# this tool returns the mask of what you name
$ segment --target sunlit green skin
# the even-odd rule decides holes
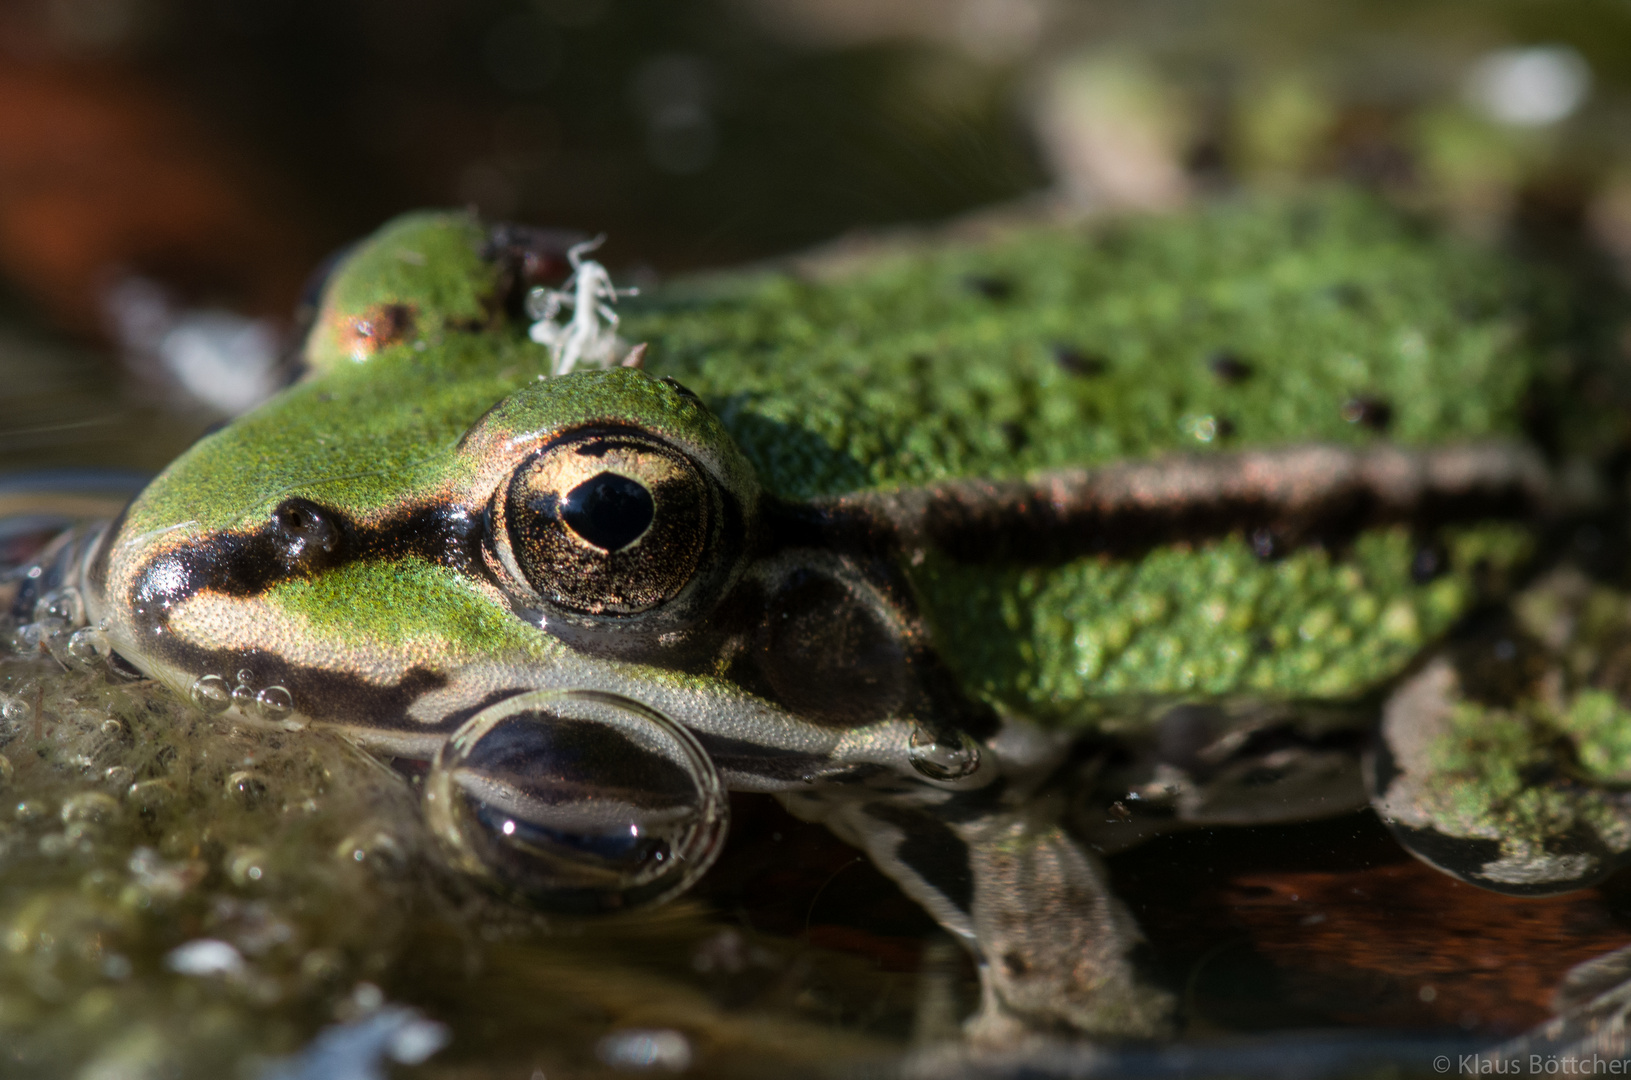
[[[882,256],[882,266],[828,283],[772,274],[707,283],[696,302],[662,296],[627,318],[624,335],[653,342],[647,371],[676,376],[709,404],[770,493],[798,499],[968,477],[1005,477],[1168,452],[1203,452],[1305,441],[1426,443],[1520,437],[1521,393],[1537,372],[1511,300],[1519,284],[1502,262],[1412,235],[1400,222],[1359,202],[1333,201],[1313,210],[1241,211],[1102,233],[1024,234],[972,249]],[[1235,538],[1128,569],[1085,560],[1063,568],[991,574],[932,564],[914,575],[935,622],[979,691],[1061,720],[1097,694],[1254,692],[1335,697],[1364,692],[1398,670],[1469,602],[1465,560],[1426,586],[1409,580],[1410,539],[1401,529],[1366,537],[1346,566],[1317,551],[1265,565]],[[336,279],[310,349],[315,375],[187,454],[130,510],[125,537],[189,522],[206,531],[262,520],[286,496],[316,497],[361,518],[432,499],[473,467],[454,447],[489,405],[535,379],[546,358],[515,323],[490,326],[497,270],[477,256],[484,234],[468,219],[423,217],[400,220],[358,253]],[[421,608],[448,614],[414,628],[369,624],[367,633],[429,632],[470,653],[538,649],[500,619],[482,619],[467,588],[426,584]],[[359,312],[390,302],[415,305],[414,335],[357,363],[336,338],[334,310]],[[1358,393],[1387,400],[1394,414],[1386,436],[1343,418],[1341,405]],[[1235,386],[1210,373],[1207,360],[1223,350],[1244,356],[1253,374]],[[1057,347],[1078,349],[1107,365],[1100,377],[1075,376],[1056,360]],[[1198,416],[1227,417],[1235,434],[1205,444],[1185,429]],[[1276,641],[1272,658],[1235,661],[1247,636]],[[968,284],[976,276],[1003,283],[1013,295],[990,300]],[[637,414],[648,402],[609,400],[602,411]]]
[[[443,718],[503,690],[585,685],[631,696],[704,733],[831,762],[833,776],[865,764],[931,791],[957,792],[911,769],[908,740],[930,717],[893,714],[842,730],[732,681],[728,662],[668,666],[527,622],[502,588],[454,560],[387,547],[338,567],[288,573],[249,597],[206,590],[166,609],[166,559],[263,532],[280,504],[303,498],[368,529],[420,513],[452,515],[479,532],[482,515],[520,460],[557,435],[589,425],[632,424],[679,448],[744,505],[751,550],[765,513],[837,521],[911,489],[1028,482],[1122,465],[1305,447],[1489,447],[1525,465],[1524,400],[1546,379],[1546,300],[1530,279],[1491,255],[1423,234],[1367,201],[1339,195],[1300,205],[1226,207],[1176,220],[1001,230],[979,241],[914,244],[679,285],[623,305],[620,335],[649,345],[644,367],[547,378],[549,355],[506,310],[507,268],[483,255],[488,231],[462,214],[399,218],[351,254],[331,280],[306,350],[307,374],[286,392],[193,447],[132,504],[87,574],[90,607],[123,657],[185,693],[198,677],[245,667],[262,683],[306,670],[350,680],[341,710],[296,686],[290,725],[321,721],[388,753],[428,759],[449,733]],[[970,703],[1006,724],[1135,732],[1175,701],[1363,703],[1384,689],[1533,549],[1528,527],[1505,512],[1426,532],[1400,521],[1260,558],[1242,530],[1174,536],[1138,554],[968,562],[879,524],[872,543],[909,595],[897,613],[904,636],[931,653]],[[1159,1006],[1102,1021],[1103,1003],[1051,1014],[1092,1030],[1148,1030]],[[367,688],[392,689],[416,671],[446,677],[447,687],[371,713]],[[996,946],[941,906],[932,886],[906,888],[979,948]],[[727,776],[735,786],[779,790],[789,783],[745,766]],[[1050,1014],[1005,983],[996,995],[1026,1017]],[[864,826],[833,819],[834,828],[888,861]],[[981,772],[961,787],[988,783],[1007,753],[991,741]],[[1411,572],[1427,543],[1441,550],[1436,573]],[[825,554],[799,550],[782,558],[818,565]],[[750,553],[739,574],[769,574]]]

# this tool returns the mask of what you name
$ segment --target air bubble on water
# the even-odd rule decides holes
[[[36,602],[33,613],[34,622],[52,624],[54,629],[66,629],[83,625],[86,620],[85,605],[80,591],[70,585],[45,593]]]
[[[271,686],[259,692],[255,699],[257,712],[263,718],[272,720],[281,719],[293,711],[293,699],[289,691],[281,686]]]
[[[196,706],[205,712],[211,714],[221,713],[232,705],[233,694],[225,679],[216,674],[207,674],[194,681],[189,692],[189,697]]]
[[[111,788],[120,792],[127,792],[132,785],[134,780],[134,771],[126,766],[113,766],[106,769],[104,773],[104,781]]]
[[[111,647],[107,634],[101,629],[87,626],[73,632],[68,641],[66,650],[69,657],[77,666],[87,669],[93,668],[104,662],[111,651]]]
[[[47,628],[38,622],[30,622],[18,626],[11,638],[10,645],[13,652],[26,655],[38,652],[43,646],[47,633]]]
[[[105,824],[115,820],[119,813],[119,803],[110,796],[101,792],[92,791],[77,793],[64,801],[60,813],[63,824],[87,823]]]
[[[238,886],[245,887],[261,881],[265,876],[270,857],[264,849],[253,847],[245,847],[235,850],[228,863],[228,877]]]
[[[943,738],[920,724],[913,728],[908,747],[908,757],[913,767],[921,774],[933,780],[950,781],[962,779],[974,773],[980,764],[980,750],[977,742],[965,732],[957,732]]]
[[[33,716],[33,709],[29,702],[18,696],[0,693],[0,739],[14,735],[21,726],[29,722]]]
[[[225,785],[227,797],[234,799],[244,806],[255,806],[267,792],[267,784],[259,774],[249,770],[239,770],[229,775]]]
[[[176,794],[174,786],[164,778],[134,782],[128,789],[128,799],[139,811],[153,813],[175,802]]]
[[[237,682],[240,687],[246,689],[252,689],[257,680],[253,672],[249,669],[240,669],[237,673]]]
[[[231,690],[231,703],[236,706],[245,713],[254,705],[257,692],[248,685],[241,683]]]
[[[685,727],[637,701],[589,689],[522,693],[494,704],[475,715],[440,749],[425,782],[427,823],[457,867],[537,906],[566,911],[612,911],[656,903],[685,889],[717,856],[727,828],[728,805],[717,767]]]

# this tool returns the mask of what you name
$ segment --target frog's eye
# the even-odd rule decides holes
[[[515,470],[497,502],[502,504],[498,526],[516,567],[539,595],[562,610],[589,615],[629,615],[647,611],[675,598],[698,573],[714,523],[714,501],[708,484],[696,466],[682,453],[637,431],[598,432],[576,434],[545,447]]]

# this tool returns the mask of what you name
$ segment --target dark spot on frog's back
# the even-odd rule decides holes
[[[1442,575],[1449,567],[1449,553],[1441,542],[1430,541],[1420,545],[1413,555],[1410,567],[1411,578],[1418,585],[1426,584]]]
[[[1227,385],[1235,385],[1247,381],[1254,373],[1254,367],[1234,351],[1220,350],[1210,355],[1207,360],[1207,368],[1219,381]]]
[[[970,275],[964,278],[964,284],[971,291],[989,300],[996,301],[1006,301],[1014,296],[1016,289],[1014,284],[1009,278],[993,275]]]
[[[1054,359],[1060,369],[1070,375],[1086,378],[1094,378],[1102,375],[1109,370],[1109,361],[1102,355],[1064,344],[1055,344],[1052,351]]]
[[[1365,395],[1357,395],[1344,401],[1340,408],[1340,414],[1346,422],[1384,433],[1391,425],[1393,416],[1393,408],[1390,402],[1377,397]]]

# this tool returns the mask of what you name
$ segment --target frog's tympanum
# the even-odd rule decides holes
[[[1112,895],[1097,856],[1175,826],[1303,820],[1374,802],[1411,850],[1471,882],[1537,894],[1596,881],[1631,852],[1631,741],[1623,642],[1570,667],[1557,644],[1591,607],[1593,564],[1618,550],[1598,465],[1623,433],[1596,402],[1617,391],[1609,372],[1586,375],[1563,302],[1511,262],[1433,235],[1364,201],[1340,196],[1279,208],[1221,208],[1179,221],[996,229],[983,236],[809,260],[620,299],[600,266],[578,261],[578,293],[562,292],[568,240],[449,213],[399,218],[347,256],[326,283],[296,381],[278,397],[199,442],[60,568],[123,664],[248,723],[337,730],[413,779],[450,862],[520,901],[581,913],[629,908],[686,890],[721,849],[729,791],[770,792],[859,847],[975,955],[985,991],[972,1031],[989,1039],[1049,1025],[1111,1036],[1158,1033],[1171,1021],[1172,995],[1134,970],[1139,928]]]

